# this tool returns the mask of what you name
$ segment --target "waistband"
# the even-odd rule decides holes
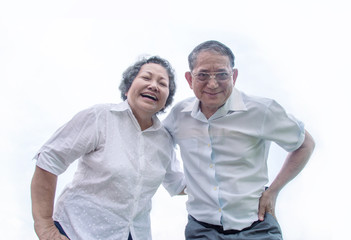
[[[259,221],[254,222],[251,226],[248,227],[241,230],[229,229],[231,230],[225,230],[224,231],[223,226],[219,225],[215,225],[199,221],[192,216],[190,215],[188,216],[192,218],[192,219],[204,227],[207,228],[213,229],[220,233],[225,235],[228,234],[235,234],[246,230],[249,229],[259,222]]]

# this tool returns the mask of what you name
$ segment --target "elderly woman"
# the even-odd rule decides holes
[[[151,239],[150,221],[151,199],[161,183],[172,196],[181,193],[185,186],[183,174],[173,151],[172,141],[168,133],[155,115],[171,104],[175,92],[174,71],[167,61],[156,56],[138,61],[124,72],[120,88],[124,102],[117,104],[109,104],[97,105],[88,109],[81,111],[55,133],[36,154],[36,167],[31,186],[34,226],[39,239],[75,239],[91,240],[102,239],[106,240],[127,239],[141,240]],[[79,161],[77,169],[72,182],[64,190],[56,202],[54,211],[54,199],[57,180],[57,176],[64,172],[75,159]]]

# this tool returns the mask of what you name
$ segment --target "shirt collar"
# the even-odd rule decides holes
[[[128,111],[129,113],[135,121],[136,123],[137,121],[133,113],[127,100],[124,101],[118,104],[113,104],[110,109],[110,111],[115,112],[121,112]],[[152,117],[153,123],[153,125],[149,128],[143,131],[154,131],[158,130],[162,127],[162,123],[161,122],[156,115],[155,113]]]
[[[111,109],[111,111],[120,112],[129,110],[131,111],[130,107],[127,100],[124,101],[118,104],[112,104],[110,111]]]
[[[221,108],[220,107],[221,111],[225,111],[226,113],[236,111],[247,111],[247,108],[243,100],[242,95],[240,91],[234,87],[231,95],[226,102]],[[199,106],[200,101],[196,98],[194,98],[194,100],[187,103],[187,105],[183,108],[182,112],[192,112],[192,116],[196,115],[200,111]]]
[[[234,87],[231,95],[224,106],[222,107],[224,108],[228,111],[247,111],[247,108],[243,100],[242,95],[240,91]]]

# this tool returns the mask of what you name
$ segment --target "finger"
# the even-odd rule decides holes
[[[260,221],[264,221],[264,218],[266,210],[265,207],[259,207],[258,217]]]

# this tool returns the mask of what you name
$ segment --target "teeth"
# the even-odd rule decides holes
[[[152,99],[156,101],[158,99],[153,95],[149,94],[145,93],[147,94],[140,94],[144,97],[146,97]]]

